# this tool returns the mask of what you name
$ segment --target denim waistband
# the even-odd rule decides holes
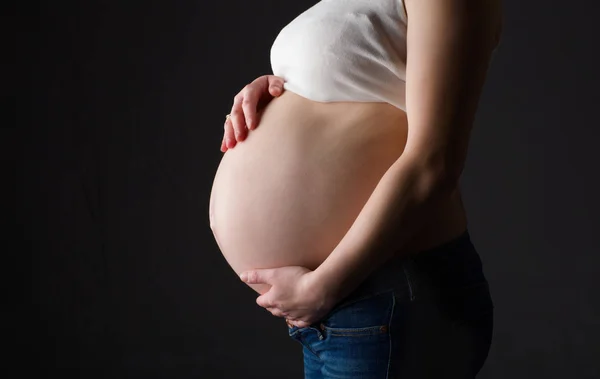
[[[485,281],[480,258],[471,241],[469,231],[465,230],[459,236],[437,246],[408,255],[401,254],[390,259],[378,267],[353,291],[336,305],[334,309],[359,299],[391,290],[405,293],[409,298],[413,296],[418,287],[429,285],[444,287],[459,287],[475,282]]]

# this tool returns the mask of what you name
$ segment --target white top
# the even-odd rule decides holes
[[[273,74],[285,79],[284,88],[311,100],[323,102],[348,101],[365,102],[386,102],[406,111],[405,98],[406,44],[407,18],[402,0],[322,0],[299,15],[281,30],[271,48],[270,55]]]

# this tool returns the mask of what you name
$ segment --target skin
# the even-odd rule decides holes
[[[284,91],[283,85],[285,81],[283,78],[272,75],[263,75],[247,85],[234,97],[234,101],[230,113],[231,117],[228,118],[224,124],[224,134],[220,150],[225,153],[229,148],[234,148],[237,143],[245,140],[249,132],[255,129],[260,122],[260,115],[261,105],[265,105],[275,97],[280,96]]]
[[[407,98],[407,110],[409,130],[405,151],[385,174],[348,233],[322,264],[314,270],[299,266],[249,270],[240,274],[242,282],[270,284],[271,289],[257,298],[257,304],[267,309],[275,316],[288,318],[293,325],[303,327],[317,321],[330,310],[337,301],[352,290],[378,265],[390,257],[391,252],[406,243],[421,227],[430,214],[455,193],[466,157],[471,128],[493,48],[499,41],[501,30],[501,1],[477,2],[473,0],[405,0],[405,6],[410,20],[408,29]],[[252,108],[259,109],[258,103],[275,79],[281,78],[258,77],[258,82],[239,93],[234,102],[231,121],[225,124],[224,143],[233,136],[241,142],[246,136],[245,125],[249,124],[252,131],[259,113],[253,113]]]

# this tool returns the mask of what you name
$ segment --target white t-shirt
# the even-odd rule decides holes
[[[367,102],[387,102],[405,111],[406,38],[407,20],[403,0],[322,0],[295,18],[280,31],[271,48],[270,55],[273,74],[285,79],[284,89],[289,90],[311,100],[323,102],[348,101]]]

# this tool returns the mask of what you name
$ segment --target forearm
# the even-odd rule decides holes
[[[434,209],[438,207],[452,193],[454,182],[442,175],[443,171],[423,164],[416,164],[414,159],[400,157],[385,173],[351,227],[330,255],[315,271],[319,281],[333,297],[342,298],[354,289],[374,270],[397,252],[401,252],[411,238],[421,227]]]

